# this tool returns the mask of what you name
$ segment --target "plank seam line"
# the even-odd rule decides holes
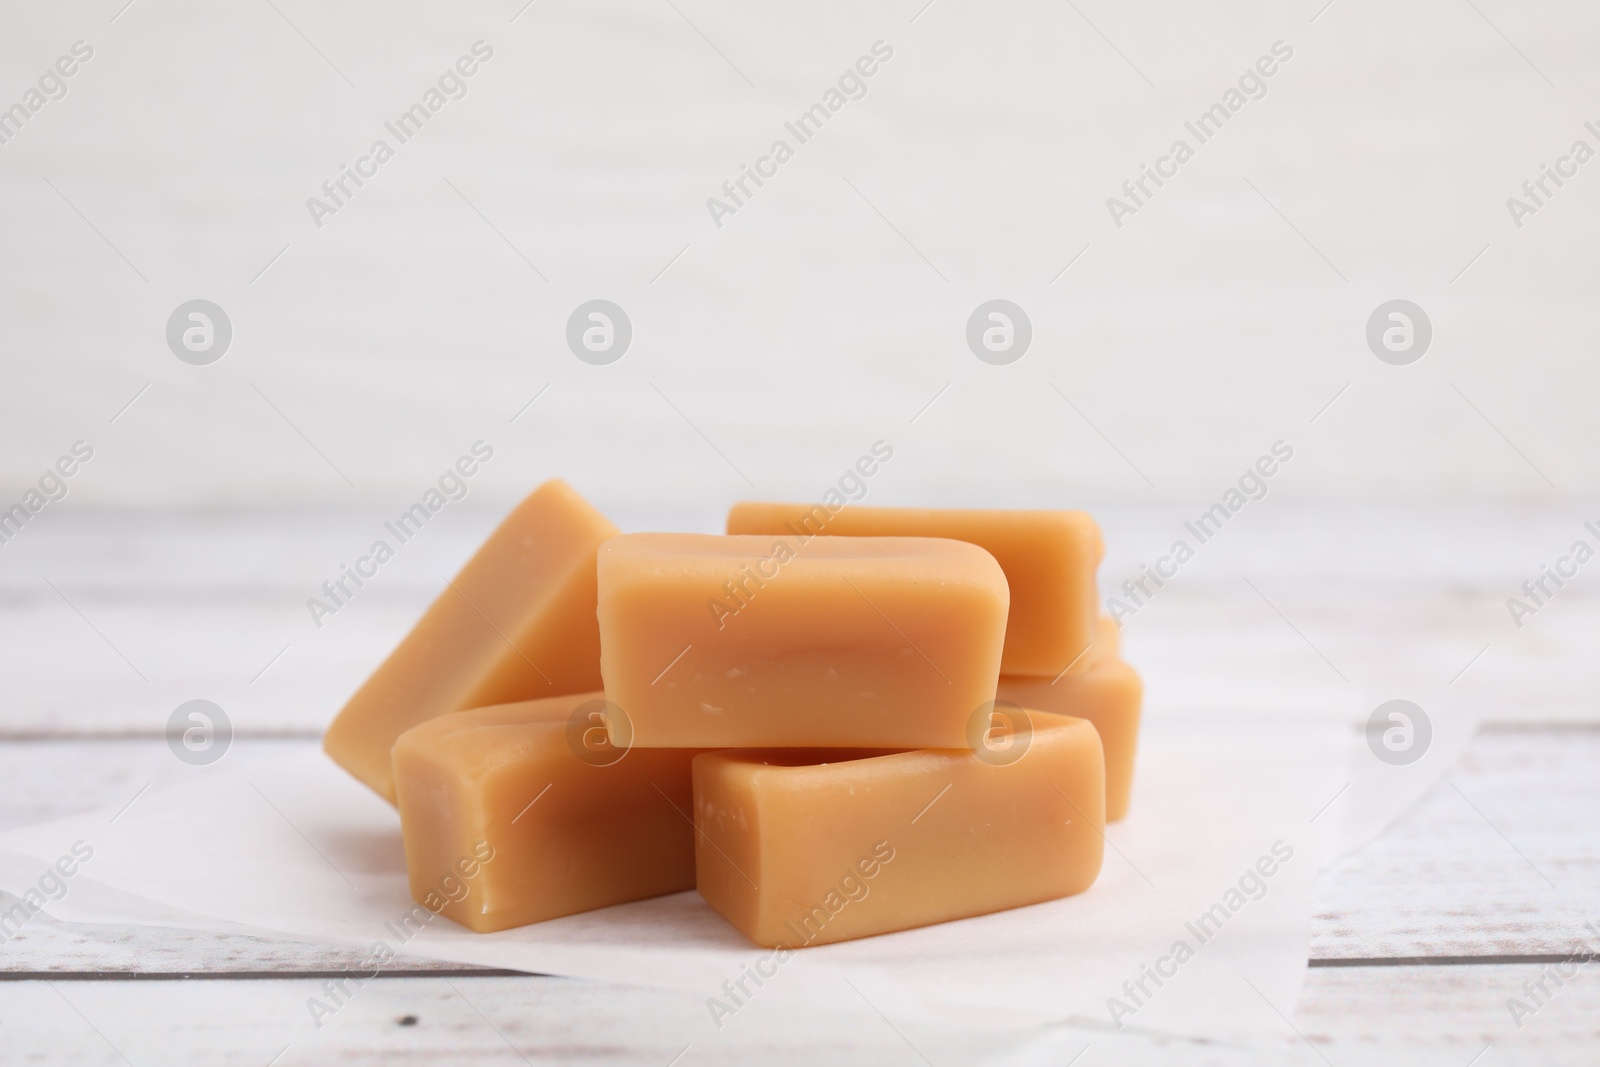
[[[117,729],[72,731],[60,730],[10,730],[0,727],[0,743],[51,742],[165,741],[165,732],[149,729]],[[1480,732],[1507,733],[1583,733],[1600,731],[1600,719],[1590,720],[1531,720],[1527,721],[1487,720],[1479,724]],[[235,732],[234,739],[249,741],[321,740],[324,731],[311,728],[291,728],[279,730],[244,730]]]
[[[1308,960],[1308,966],[1314,968],[1428,967],[1464,966],[1530,965],[1566,962],[1589,955],[1584,949],[1564,953],[1441,956],[1316,958]]]
[[[320,969],[223,971],[158,971],[136,972],[112,971],[0,971],[0,982],[57,981],[167,981],[320,979],[350,974],[350,969]],[[505,969],[475,968],[467,969],[436,968],[383,971],[364,980],[414,978],[488,978],[511,977],[548,978],[557,976]]]
[[[165,732],[145,729],[70,732],[54,730],[30,730],[8,731],[0,728],[0,743],[73,742],[91,743],[137,741],[142,742],[164,741]],[[233,741],[319,741],[323,736],[323,731],[309,728],[262,731],[247,730],[235,731]]]
[[[159,971],[137,972],[113,971],[0,971],[0,982],[53,981],[89,981],[282,980],[327,978],[347,974],[347,969],[320,968],[316,969],[222,971]],[[1426,967],[1530,965],[1566,962],[1584,954],[1581,950],[1576,952],[1548,954],[1384,957],[1313,958],[1307,961],[1310,968]],[[479,968],[435,968],[384,971],[372,977],[379,979],[436,978],[551,978],[560,976],[509,969]]]

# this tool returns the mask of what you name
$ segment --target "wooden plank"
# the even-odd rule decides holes
[[[1495,501],[1418,504],[1343,501],[1333,504],[1275,498],[1200,547],[1195,564],[1208,566],[1172,584],[1176,588],[1243,573],[1271,582],[1296,581],[1461,589],[1514,587],[1584,532],[1581,506],[1525,500],[1512,510]],[[382,523],[393,516],[391,508],[241,508],[230,510],[77,507],[71,503],[48,512],[3,552],[19,565],[0,567],[0,594],[37,589],[39,576],[75,576],[86,586],[212,598],[224,588],[304,590],[302,596],[383,533]],[[407,544],[371,589],[409,586],[432,590],[466,558],[513,502],[486,505],[472,499],[448,508]],[[1101,574],[1108,589],[1185,533],[1183,526],[1211,501],[1141,503],[1084,498],[1078,505],[1092,510],[1106,535],[1107,557]],[[696,508],[611,508],[610,515],[623,529],[720,532],[725,513],[715,502]],[[1590,596],[1576,585],[1560,598]]]
[[[1151,715],[1280,710],[1358,715],[1398,692],[1438,707],[1495,719],[1597,720],[1600,662],[1586,652],[1600,644],[1600,613],[1575,599],[1559,606],[1569,612],[1520,634],[1505,623],[1503,593],[1428,590],[1361,594],[1262,585],[1271,605],[1239,579],[1223,587],[1174,588],[1126,624],[1127,654],[1145,677]],[[0,700],[0,735],[157,732],[178,703],[201,696],[221,704],[242,732],[318,732],[415,620],[433,591],[418,589],[357,602],[316,630],[302,607],[307,590],[266,601],[218,600],[178,603],[108,597],[63,582],[65,601],[47,589],[0,615],[0,668],[9,682]]]
[[[312,1021],[307,998],[329,996],[315,979],[0,982],[0,1027],[10,1062],[148,1063],[227,1062],[280,1067],[320,1063],[384,1064],[422,1060],[496,1064],[593,1062],[641,1065],[747,1063],[946,1064],[991,1061],[1064,1065],[1088,1048],[1081,1064],[1342,1064],[1385,1065],[1497,1063],[1592,1064],[1600,1006],[1600,983],[1587,973],[1559,987],[1547,980],[1544,1003],[1518,1027],[1506,1004],[1513,996],[1533,1005],[1527,985],[1540,981],[1542,967],[1502,966],[1321,969],[1311,972],[1294,1019],[1304,1039],[1282,1047],[1255,1049],[1055,1027],[1029,1034],[998,1036],[901,1021],[892,1026],[876,1016],[787,1010],[761,1012],[758,1001],[719,1030],[711,1025],[702,996],[535,977],[398,977],[367,982],[319,1030]]]
[[[647,1065],[727,1063],[843,1063],[909,1064],[922,1062],[908,1038],[946,1062],[973,1062],[998,1043],[991,1037],[943,1029],[930,1033],[902,1023],[900,1030],[868,1012],[841,1016],[818,1012],[761,1012],[758,1002],[716,1031],[702,997],[684,993],[602,986],[562,979],[516,978],[398,978],[368,982],[318,1029],[306,1004],[310,997],[329,998],[321,983],[312,980],[4,983],[0,988],[6,1006],[7,1051],[20,1058],[61,1056],[64,1047],[87,1062],[130,1063],[235,1062],[279,1067],[330,1062],[388,1064],[397,1059],[496,1064],[592,1062]]]
[[[177,760],[162,737],[146,735],[127,737],[42,738],[30,740],[0,739],[0,824],[0,832],[102,808],[116,808],[133,800],[143,789],[184,783],[229,767],[282,758],[316,747],[316,738],[238,738],[213,768],[195,768]]]
[[[1055,1028],[1034,1049],[937,1030],[907,1032],[918,1048],[874,1018],[742,1017],[707,1041],[704,1004],[691,995],[551,979],[496,977],[410,960],[372,984],[320,1032],[310,1025],[304,999],[361,956],[326,946],[151,928],[60,925],[41,916],[0,953],[0,1036],[13,1057],[123,1063],[97,1030],[139,1062],[266,1062],[289,1044],[280,1064],[421,1058],[665,1064],[692,1042],[682,1062],[965,1062],[985,1055],[1064,1064],[1090,1043],[1109,1062],[1467,1063],[1490,1045],[1505,1062],[1592,1063],[1597,984],[1589,974],[1566,985],[1518,1032],[1505,1003],[1581,943],[1600,881],[1599,729],[1545,725],[1487,728],[1450,775],[1377,840],[1320,876],[1312,924],[1312,966],[1295,1018],[1311,1045],[1257,1052],[1158,1040],[1129,1043]],[[0,829],[126,802],[145,786],[205,773],[176,763],[159,736],[171,707],[196,695],[220,700],[241,728],[228,762],[275,758],[310,746],[338,702],[386,650],[494,518],[464,513],[456,526],[441,525],[321,632],[302,620],[303,600],[374,520],[367,515],[82,518],[68,514],[0,568],[0,667],[12,683],[0,700]],[[1130,621],[1126,643],[1148,678],[1154,715],[1259,708],[1348,709],[1367,693],[1435,692],[1490,718],[1593,721],[1600,619],[1594,599],[1575,586],[1520,633],[1509,628],[1503,600],[1524,575],[1529,544],[1560,543],[1566,517],[1553,513],[1498,524],[1475,511],[1459,523],[1385,512],[1367,533],[1394,549],[1373,553],[1316,512],[1291,510],[1207,548],[1206,561]],[[1242,578],[1246,573],[1351,681],[1342,683]],[[1134,509],[1110,520],[1149,540],[1150,516]],[[1108,560],[1108,575],[1137,569],[1139,542],[1123,553]],[[1487,642],[1490,647],[1454,689],[1445,686]],[[254,684],[250,680],[287,643],[291,649]],[[55,577],[72,604],[38,581]],[[49,971],[55,986],[25,978]]]
[[[1490,728],[1476,738],[1449,780],[1436,786],[1382,837],[1320,875],[1315,898],[1310,956],[1318,960],[1414,957],[1561,955],[1585,943],[1584,921],[1600,887],[1600,785],[1592,771],[1600,759],[1600,729],[1546,728]],[[127,802],[149,781],[181,779],[200,772],[177,763],[161,740],[137,738],[0,742],[0,828]],[[71,960],[70,969],[89,971],[245,971],[340,969],[348,955],[337,950],[244,938],[132,928],[83,932],[40,920],[5,950],[3,968],[42,971]],[[225,760],[272,759],[315,744],[312,740],[241,739]]]
[[[177,703],[200,696],[221,703],[240,729],[260,733],[317,731],[402,634],[499,515],[475,509],[445,513],[320,629],[313,624],[304,603],[382,528],[380,512],[252,512],[214,515],[67,511],[7,547],[0,572],[0,672],[9,682],[0,699],[0,734],[156,731]],[[1128,655],[1145,674],[1152,713],[1183,714],[1265,708],[1354,712],[1400,691],[1446,700],[1454,708],[1494,718],[1600,719],[1600,662],[1587,652],[1600,644],[1600,594],[1574,582],[1519,631],[1504,606],[1549,547],[1563,544],[1571,518],[1557,508],[1510,516],[1489,508],[1437,512],[1398,508],[1328,509],[1275,504],[1206,545],[1197,560],[1126,622]],[[1101,510],[1112,552],[1101,573],[1107,597],[1158,552],[1179,511],[1122,505]],[[640,516],[642,525],[706,526],[706,517]]]
[[[1600,936],[1586,932],[1584,922],[1600,922],[1600,833],[1600,775],[1600,728],[1487,728],[1476,737],[1446,781],[1435,786],[1382,836],[1322,874],[1317,883],[1311,955],[1318,958],[1566,954],[1587,943],[1600,947]]]

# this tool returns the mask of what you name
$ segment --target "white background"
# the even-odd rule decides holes
[[[426,5],[113,1],[8,7],[0,48],[0,106],[16,101],[78,39],[95,49],[69,86],[0,151],[0,503],[10,504],[77,438],[96,455],[28,534],[85,505],[349,507],[379,517],[409,504],[477,438],[498,450],[473,487],[474,503],[498,509],[554,474],[616,513],[715,529],[725,505],[747,496],[814,498],[878,438],[897,451],[872,488],[874,501],[1045,506],[1214,499],[1277,438],[1297,449],[1272,493],[1306,499],[1562,503],[1597,490],[1594,333],[1600,162],[1591,163],[1518,231],[1504,201],[1581,136],[1600,82],[1593,58],[1600,15],[1580,2],[1527,6],[1491,1],[1186,4],[833,4],[796,8],[675,1]],[[1295,52],[1252,102],[1119,231],[1104,203],[1280,39]],[[895,57],[720,230],[704,203],[881,38]],[[495,57],[319,231],[305,201],[357,156],[479,38]],[[611,367],[581,364],[563,343],[567,315],[595,296],[621,303],[634,323],[633,348]],[[963,341],[967,315],[995,296],[1017,301],[1033,319],[1033,348],[1011,367],[980,364]],[[1413,299],[1432,317],[1434,344],[1418,364],[1389,367],[1367,351],[1364,323],[1379,302]],[[227,309],[235,339],[220,363],[189,367],[165,347],[167,315],[197,296]]]

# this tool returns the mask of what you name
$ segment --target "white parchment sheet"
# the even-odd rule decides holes
[[[691,891],[483,936],[436,917],[408,939],[399,920],[411,913],[397,814],[319,753],[217,772],[190,784],[152,790],[119,815],[108,810],[0,835],[0,886],[18,896],[36,888],[42,867],[84,844],[94,852],[46,909],[58,921],[131,923],[284,935],[451,961],[702,993],[708,1034],[729,1018],[713,1006],[778,1010],[786,1003],[875,1009],[888,1016],[1013,1029],[1063,1022],[1108,1031],[1169,1033],[1217,1040],[1282,1039],[1305,973],[1312,881],[1338,832],[1335,818],[1319,814],[1347,781],[1354,738],[1347,724],[1290,717],[1245,716],[1209,721],[1189,717],[1146,723],[1131,816],[1109,828],[1104,872],[1091,890],[1072,898],[939,926],[802,950],[780,963],[749,944]],[[751,969],[771,975],[737,999],[728,989]]]

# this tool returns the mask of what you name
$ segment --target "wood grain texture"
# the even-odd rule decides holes
[[[290,941],[142,927],[71,925],[40,917],[0,950],[0,1062],[269,1064],[423,1062],[668,1064],[724,1063],[1066,1063],[1089,1046],[1080,1062],[1229,1064],[1594,1063],[1600,987],[1589,967],[1558,988],[1545,976],[1551,964],[1595,943],[1582,924],[1600,919],[1600,716],[1593,702],[1600,611],[1576,585],[1520,632],[1508,625],[1502,600],[1520,579],[1526,546],[1559,540],[1564,520],[1461,526],[1390,516],[1359,535],[1381,542],[1446,548],[1381,554],[1292,510],[1208,548],[1206,560],[1129,621],[1125,643],[1147,679],[1151,716],[1203,716],[1242,708],[1329,711],[1359,720],[1377,699],[1412,694],[1437,709],[1491,719],[1450,772],[1379,838],[1321,873],[1314,902],[1308,979],[1292,1017],[1306,1039],[1286,1048],[1246,1049],[1057,1028],[995,1040],[950,1027],[890,1027],[881,1017],[751,1013],[707,1039],[705,1004],[688,995],[401,960],[317,1030],[305,1002],[360,954]],[[368,521],[364,516],[122,517],[97,525],[67,516],[0,567],[0,668],[11,683],[0,696],[0,830],[130,802],[145,788],[208,774],[175,761],[161,733],[175,704],[200,695],[224,704],[239,730],[223,765],[288,756],[312,746],[336,705],[397,638],[494,517],[465,512],[427,538],[320,632],[302,616],[301,603]],[[1519,1030],[1507,1003],[1542,978],[1553,992]],[[1136,532],[1150,517],[1133,508],[1110,519]],[[1107,562],[1134,571],[1138,550]]]
[[[223,705],[241,733],[318,733],[501,516],[470,509],[444,513],[319,629],[304,604],[381,526],[381,513],[277,512],[210,515],[67,511],[5,547],[0,564],[0,674],[0,734],[157,733],[178,703],[201,696]],[[1492,719],[1597,720],[1600,685],[1600,598],[1575,581],[1517,630],[1504,602],[1578,522],[1555,508],[1519,517],[1484,509],[1443,512],[1382,508],[1335,510],[1274,504],[1224,532],[1124,625],[1127,654],[1145,676],[1151,715],[1268,709],[1322,710],[1359,715],[1398,692]],[[1105,597],[1167,547],[1184,512],[1124,505],[1099,511],[1110,552],[1100,575]],[[717,529],[721,516],[693,516],[689,528]],[[669,525],[642,515],[636,525]]]
[[[1534,729],[1488,727],[1479,733],[1448,777],[1430,790],[1379,838],[1335,865],[1319,878],[1314,903],[1312,958],[1473,956],[1566,954],[1597,942],[1582,926],[1587,920],[1600,929],[1600,825],[1600,729],[1564,727]]]
[[[1600,781],[1592,770],[1600,761],[1600,729],[1572,727],[1489,727],[1478,735],[1448,778],[1435,786],[1380,838],[1322,873],[1317,885],[1310,956],[1315,960],[1481,956],[1544,956],[1570,953],[1586,944],[1585,920],[1600,926]],[[148,782],[175,781],[203,772],[177,764],[162,740],[148,738],[0,741],[0,829],[128,802]],[[125,930],[113,942],[152,942],[139,949],[100,957],[92,945],[83,946],[74,970],[268,970],[278,966],[317,969],[320,949],[217,936],[215,960],[203,934],[190,935],[180,951],[160,938]],[[43,969],[64,945],[37,927],[8,948],[3,969]],[[244,739],[238,741],[224,760],[268,760],[312,747],[313,739]]]
[[[890,1023],[874,1015],[784,1011],[736,1016],[719,1032],[708,1026],[703,1001],[690,994],[535,977],[399,977],[368,983],[319,1029],[311,1022],[306,1000],[326,995],[317,980],[302,978],[166,981],[35,981],[0,983],[0,1022],[9,1063],[165,1064],[194,1063],[284,1067],[328,1063],[593,1063],[663,1067],[668,1064],[825,1063],[884,1065],[1003,1063],[1054,1065],[1077,1063],[1212,1065],[1450,1065],[1487,1064],[1592,1065],[1600,1030],[1600,982],[1585,974],[1553,992],[1519,1030],[1506,1004],[1541,974],[1537,966],[1326,968],[1311,973],[1294,1020],[1304,1038],[1278,1047],[1248,1048],[1059,1027],[999,1037],[926,1024]]]

